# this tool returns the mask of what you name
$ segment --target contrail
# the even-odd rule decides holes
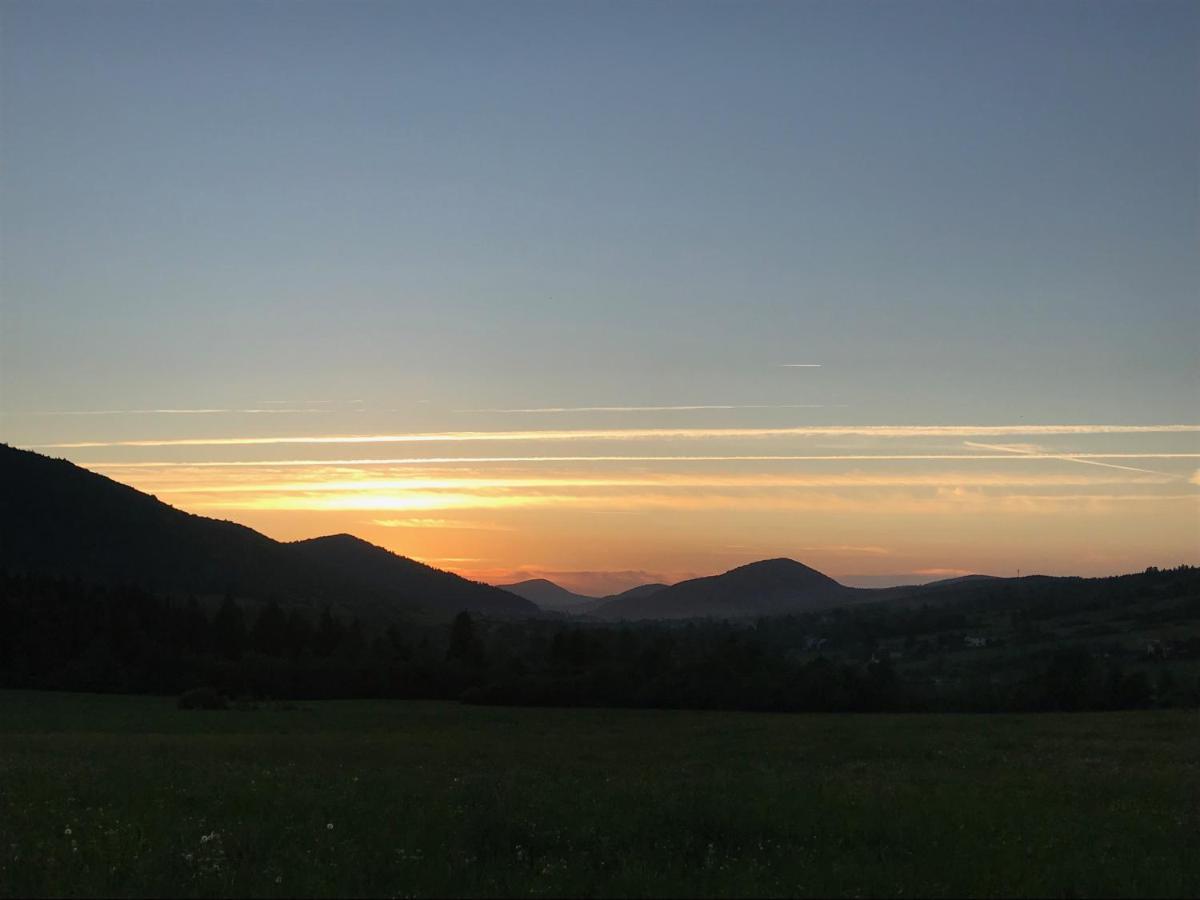
[[[605,406],[555,407],[527,408],[485,408],[452,410],[457,413],[547,414],[559,413],[593,412],[685,411],[759,409],[811,409],[833,407],[844,408],[845,404],[703,404],[691,405]]]
[[[974,454],[842,454],[820,455],[667,455],[528,456],[421,457],[207,461],[149,461],[127,462],[84,461],[77,464],[83,467],[105,469],[231,467],[304,467],[329,466],[436,465],[505,463],[642,462],[683,462],[860,461],[1008,461],[1061,459],[1057,454]],[[1072,459],[1200,459],[1200,453],[1086,453],[1072,455]]]
[[[274,407],[270,408],[162,408],[140,409],[86,410],[38,411],[29,414],[39,416],[101,416],[124,415],[202,415],[225,414],[259,414],[330,413],[334,410],[313,408],[287,408]]]
[[[1176,477],[1168,473],[1136,467],[1105,462],[1090,457],[1067,454],[1060,454],[1040,453],[1038,458],[1053,459],[1109,468],[1162,476],[1170,478]],[[967,441],[963,444],[972,447],[1009,452],[1027,458],[1039,451],[1028,451],[1022,448],[1016,448],[1005,446]]]
[[[1200,424],[1167,424],[1163,425],[1057,425],[947,426],[921,425],[808,426],[775,428],[675,429],[657,428],[635,429],[548,430],[337,435],[160,439],[62,442],[32,445],[44,449],[66,449],[104,447],[225,446],[323,444],[412,443],[613,440],[765,438],[778,437],[920,437],[1178,433],[1200,432]]]

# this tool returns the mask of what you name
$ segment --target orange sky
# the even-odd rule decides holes
[[[650,580],[672,581],[721,571],[759,558],[790,556],[837,577],[866,576],[918,580],[971,572],[1105,574],[1196,561],[1200,535],[1200,457],[1197,426],[840,426],[836,428],[599,428],[457,433],[309,433],[61,440],[42,447],[190,511],[244,523],[282,540],[345,531],[436,566],[495,583],[545,576],[580,592],[603,594]]]
[[[484,3],[478,16],[450,3],[326,4],[298,4],[44,3],[5,3],[0,294],[0,434],[7,443],[64,456],[199,513],[228,517],[284,539],[344,530],[462,574],[499,581],[540,573],[591,593],[716,571],[767,556],[791,556],[834,575],[912,578],[963,571],[1103,574],[1200,560],[1198,153],[1197,4],[1083,3],[986,4],[734,3]]]

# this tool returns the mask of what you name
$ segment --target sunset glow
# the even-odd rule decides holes
[[[675,580],[770,556],[796,556],[836,576],[920,580],[978,571],[1005,573],[1017,557],[1026,570],[1096,574],[1149,559],[1189,558],[1200,506],[1195,474],[1200,456],[1196,425],[905,426],[885,425],[592,429],[353,435],[302,434],[62,441],[79,463],[190,511],[237,520],[284,539],[345,530],[409,556],[476,578],[500,583],[549,573],[572,589],[605,593],[647,580]],[[344,444],[485,443],[528,445],[534,453],[475,455],[342,456]],[[329,455],[292,458],[287,450],[294,444],[311,444]],[[262,458],[231,456],[255,448]],[[164,450],[189,455],[164,460]]]
[[[269,13],[265,7],[197,4],[15,6],[6,34],[4,267],[0,272],[0,414],[5,442],[78,463],[192,513],[231,519],[289,541],[341,531],[474,578],[503,582],[538,573],[592,594],[786,555],[851,583],[926,580],[948,572],[1102,574],[1200,561],[1200,373],[1195,152],[1200,136],[1190,13],[1052,4],[1015,10],[841,4],[550,4],[538,7],[315,3]]]

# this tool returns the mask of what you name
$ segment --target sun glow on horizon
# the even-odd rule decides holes
[[[661,428],[402,433],[62,442],[78,449],[107,448],[109,460],[80,462],[191,512],[232,518],[286,540],[345,530],[396,551],[492,584],[520,580],[519,574],[555,572],[564,585],[597,589],[718,572],[760,558],[790,555],[835,576],[917,578],[939,571],[1005,571],[1016,558],[1027,568],[1089,575],[1195,558],[1200,508],[1196,479],[1197,425],[829,426],[774,428]],[[388,442],[406,443],[520,441],[531,453],[354,457],[335,452],[341,444]],[[301,459],[273,449],[290,443],[333,448]],[[703,452],[674,453],[680,441],[704,442]],[[160,458],[173,448],[191,448],[190,458]],[[246,447],[258,447],[261,458],[243,458]],[[564,453],[554,445],[565,441],[579,452]]]

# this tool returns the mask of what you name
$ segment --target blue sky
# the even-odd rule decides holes
[[[1173,424],[1196,422],[1200,324],[1197,204],[1200,9],[1193,3],[5,3],[2,15],[0,403],[6,439],[21,445],[148,438],[570,428],[767,427],[862,424]],[[111,413],[118,410],[268,408],[270,404],[320,413]],[[727,408],[516,413],[479,410],[710,405]],[[1177,529],[1177,539],[1196,538],[1194,504]]]

